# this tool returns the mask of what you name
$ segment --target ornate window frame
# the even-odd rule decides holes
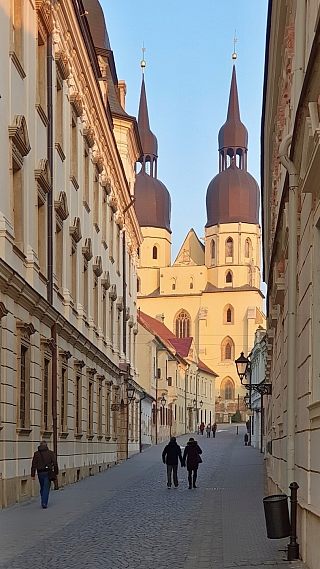
[[[17,329],[17,383],[17,414],[16,427],[18,435],[29,435],[32,430],[31,426],[30,407],[30,358],[31,344],[30,337],[35,333],[35,329],[32,323],[26,323],[18,320],[16,325]],[[24,407],[21,406],[22,400],[24,400]]]

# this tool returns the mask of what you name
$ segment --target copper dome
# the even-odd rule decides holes
[[[89,24],[92,37],[95,47],[105,48],[103,49],[111,50],[110,43],[105,22],[104,14],[101,6],[98,0],[83,0],[83,4],[84,8],[88,13],[87,18]]]
[[[171,200],[169,192],[163,183],[159,180],[141,171],[136,177],[134,192],[135,198],[135,208],[140,226],[145,227],[153,227],[165,229],[171,233],[170,221],[171,215]]]
[[[237,167],[233,161],[229,168],[221,172],[213,178],[208,187],[206,200],[207,214],[207,222],[206,227],[210,227],[222,223],[226,223],[241,222],[253,224],[259,224],[259,188],[255,179],[246,170],[242,170]]]

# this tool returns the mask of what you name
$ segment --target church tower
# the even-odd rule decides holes
[[[157,139],[150,128],[144,74],[142,80],[138,119],[138,126],[143,152],[136,166],[141,170],[137,173],[134,190],[135,200],[135,208],[144,239],[139,252],[138,290],[138,294],[147,295],[158,289],[160,285],[159,276],[159,268],[171,266],[171,229],[170,225],[171,211],[171,200],[169,192],[163,183],[157,177],[158,144]],[[144,59],[141,64],[144,69],[145,64]]]
[[[220,289],[227,286],[238,287],[248,285],[252,287],[260,288],[260,246],[259,205],[259,188],[257,182],[247,171],[248,131],[240,119],[240,117],[235,64],[232,73],[227,119],[220,130],[218,138],[219,148],[219,174],[213,178],[208,187],[206,199],[207,213],[207,222],[205,230],[205,263],[208,268],[208,280]]]

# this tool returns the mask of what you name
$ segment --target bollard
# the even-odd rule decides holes
[[[292,482],[289,487],[291,492],[290,499],[291,504],[290,521],[291,523],[290,542],[288,545],[288,561],[292,561],[298,559],[299,559],[299,545],[297,542],[296,528],[297,522],[297,492],[299,487],[296,482]]]
[[[238,436],[238,425],[236,428],[236,433]]]

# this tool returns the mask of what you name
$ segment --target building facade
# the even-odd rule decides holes
[[[272,384],[272,397],[269,401],[266,417],[267,463],[270,493],[289,492],[289,485],[294,481],[298,483],[298,538],[302,559],[313,569],[320,567],[320,553],[318,541],[320,522],[320,466],[319,459],[320,423],[319,296],[320,192],[319,176],[320,88],[320,53],[319,49],[320,27],[320,1],[304,2],[292,0],[286,3],[275,0],[269,2],[262,128],[263,239],[265,280],[268,284],[267,311],[267,376]]]
[[[245,420],[244,391],[237,376],[234,360],[243,350],[247,355],[252,350],[255,329],[260,325],[264,325],[265,318],[262,312],[262,294],[260,288],[260,257],[259,190],[257,183],[247,170],[248,133],[240,118],[235,66],[232,75],[227,119],[219,133],[219,173],[210,183],[207,190],[207,220],[204,243],[199,240],[193,229],[189,231],[175,261],[171,263],[170,193],[157,176],[158,147],[156,138],[150,129],[144,79],[142,83],[138,122],[143,150],[135,185],[135,207],[144,239],[139,251],[138,286],[138,306],[146,313],[155,318],[162,318],[166,326],[179,338],[193,337],[196,356],[218,375],[216,383],[216,410],[218,420],[228,421],[238,409]]]
[[[215,384],[216,374],[205,365],[201,360],[197,361],[193,338],[177,338],[164,324],[161,320],[153,318],[139,310],[138,315],[139,335],[138,333],[137,356],[141,376],[139,380],[145,391],[153,394],[152,417],[152,443],[156,444],[167,440],[172,436],[178,436],[183,434],[196,432],[201,422],[212,425],[215,421]]]
[[[264,453],[265,432],[264,434],[264,422],[266,399],[268,396],[262,394],[253,388],[249,393],[250,397],[250,408],[252,413],[250,421],[251,425],[251,445]],[[266,335],[266,330],[262,328],[258,328],[255,334],[254,345],[250,355],[251,369],[251,383],[253,386],[265,382],[266,372],[265,374],[267,350]]]
[[[137,329],[136,308],[136,275],[137,253],[142,237],[131,196],[135,178],[134,165],[141,153],[140,139],[135,119],[127,115],[124,108],[125,84],[118,80],[102,11],[97,0],[51,0],[0,0],[1,49],[0,70],[2,79],[1,146],[4,158],[1,162],[0,227],[1,386],[0,429],[0,502],[3,507],[25,499],[37,492],[39,487],[30,480],[31,457],[42,437],[58,454],[61,485],[95,473],[139,450],[139,397],[142,392],[135,380],[137,375],[135,351]],[[129,405],[126,389],[131,381],[136,388],[136,400]],[[88,21],[86,10],[94,15],[94,22]]]

